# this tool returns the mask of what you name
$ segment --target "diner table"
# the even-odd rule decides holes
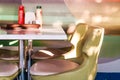
[[[5,29],[1,28],[0,31],[0,40],[19,40],[19,66],[21,70],[20,76],[20,80],[25,80],[25,75],[24,71],[25,63],[24,56],[25,48],[26,44],[25,46],[25,40],[27,40],[29,45],[30,43],[31,45],[31,41],[34,40],[67,40],[67,36],[64,31],[62,27],[61,26],[57,26],[47,25],[45,26],[43,26],[42,29],[36,29],[32,28],[24,29],[18,29],[8,30],[4,28]]]

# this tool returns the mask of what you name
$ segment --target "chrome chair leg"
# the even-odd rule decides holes
[[[31,80],[30,71],[31,64],[31,60],[32,48],[32,40],[28,40],[28,58],[27,63],[28,61],[27,66],[27,70],[28,74],[27,72],[28,76],[28,80]]]
[[[23,40],[19,40],[19,46],[20,56],[20,60],[19,64],[21,71],[20,78],[19,76],[20,80],[25,80],[24,74],[25,72],[24,68],[25,66],[24,54],[25,46],[25,41]]]

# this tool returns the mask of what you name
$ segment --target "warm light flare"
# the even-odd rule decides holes
[[[42,53],[46,54],[50,56],[54,56],[55,55],[51,52],[46,50],[39,50],[39,52],[44,52]]]
[[[2,43],[1,45],[0,43],[0,47],[3,47]]]
[[[88,56],[92,56],[94,54],[92,53],[97,53],[97,52],[99,48],[95,46],[93,46],[89,48],[88,51],[89,52]]]
[[[65,59],[76,58],[77,57],[76,52],[76,50],[73,50],[69,52],[64,54],[63,55]]]
[[[14,40],[14,41],[9,42],[9,45],[12,45],[18,42],[18,40]]]
[[[105,22],[109,22],[110,18],[110,17],[105,16],[105,18],[104,16],[102,21]]]
[[[92,17],[92,22],[95,23],[101,23],[102,21],[102,16],[101,15],[97,15]]]
[[[95,0],[96,3],[100,3],[104,0]]]

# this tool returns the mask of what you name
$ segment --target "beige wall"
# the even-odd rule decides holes
[[[3,24],[7,23],[12,22],[10,23],[15,23],[16,22],[18,17],[17,18],[18,11],[18,7],[21,3],[21,1],[19,0],[0,0],[0,24],[5,23]]]
[[[44,24],[52,24],[56,22],[60,22],[64,24],[67,24],[74,23],[75,19],[72,15],[71,13],[64,2],[64,0],[33,0],[35,1],[31,0],[30,1],[28,0],[23,0],[22,3],[25,7],[26,11],[31,11],[35,12],[35,9],[37,5],[41,5],[43,10],[43,20]]]

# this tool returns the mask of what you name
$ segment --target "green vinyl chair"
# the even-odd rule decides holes
[[[43,47],[38,46],[40,47],[33,47],[33,52],[31,56],[32,60],[35,61],[46,59],[57,58],[55,57],[60,57],[61,55],[62,54],[69,51],[71,49],[72,45],[69,41],[70,40],[41,40],[43,41],[39,41],[42,43]],[[47,54],[47,52],[50,52],[52,54]]]
[[[15,46],[5,46],[2,48],[0,48],[0,60],[2,60],[12,62],[18,62],[19,60],[19,52],[17,47]]]
[[[30,71],[31,76],[33,80],[94,80],[96,75],[96,71],[98,58],[102,43],[104,35],[104,29],[100,27],[88,27],[88,25],[84,24],[77,24],[76,27],[76,29],[73,35],[72,36],[70,41],[73,45],[72,49],[69,51],[65,53],[64,53],[62,58],[51,59],[47,59],[38,61],[31,66]]]
[[[0,66],[0,69],[6,69],[6,71],[5,72],[4,71],[0,72],[1,73],[7,74],[7,73],[7,69],[9,73],[9,69],[12,73],[12,69],[13,71],[15,68],[16,72],[14,74],[7,76],[8,75],[4,76],[0,75],[0,80],[5,80],[3,79],[8,80],[15,80],[13,79],[17,80],[15,79],[20,80],[18,79],[22,80],[21,77],[21,73],[20,75],[21,71],[21,70],[19,66],[19,47],[17,46],[4,46],[0,48],[0,62],[3,62],[1,63],[3,64],[0,63],[0,65],[2,65],[1,68]],[[25,66],[24,66],[26,70],[27,73],[27,59],[26,61],[27,57],[27,48],[26,46],[24,54],[25,62]],[[9,66],[11,67],[2,67],[2,66]]]
[[[19,71],[18,64],[5,61],[0,61],[0,80],[14,80],[17,76],[19,73]]]
[[[7,46],[5,47],[0,48],[0,80],[13,80],[18,77],[19,71],[20,73],[19,67],[18,63],[19,65],[19,53],[17,49],[16,51],[17,47],[9,46]]]

